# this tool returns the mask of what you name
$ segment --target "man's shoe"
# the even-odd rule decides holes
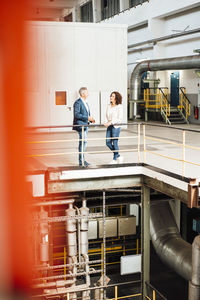
[[[113,159],[109,164],[117,164],[117,161]]]
[[[86,167],[87,167],[91,164],[86,161],[84,163],[85,168]]]
[[[122,156],[119,156],[117,159],[118,164],[122,164],[124,159]]]

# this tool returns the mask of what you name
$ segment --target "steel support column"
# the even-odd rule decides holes
[[[142,263],[142,295],[143,295],[142,299],[145,300],[147,295],[146,286],[145,282],[149,282],[150,280],[150,188],[149,188],[145,186],[142,187],[141,202],[142,206],[141,219],[141,243]]]
[[[96,23],[101,21],[101,0],[92,0],[93,14],[93,22]]]

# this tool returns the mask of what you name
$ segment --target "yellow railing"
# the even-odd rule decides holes
[[[142,296],[142,293],[140,293],[124,296],[118,297],[118,286],[115,286],[115,297],[110,299],[111,300],[116,300],[121,299],[132,298]],[[150,296],[145,295],[145,298],[149,300],[156,300],[156,294],[160,294],[158,295],[160,296],[164,299],[167,299],[165,298],[157,291],[153,288],[152,289],[152,298],[148,297]]]
[[[160,110],[161,113],[164,112],[166,120],[167,122],[167,117],[170,116],[170,105],[168,101],[168,88],[163,88],[149,89],[149,88],[144,90],[144,94],[145,108],[148,109],[156,109]]]
[[[151,165],[152,162],[150,158],[147,159],[147,154],[152,154],[158,157],[165,159],[166,162],[168,160],[175,161],[182,164],[182,168],[178,167],[174,171],[174,166],[172,166],[173,172],[179,173],[182,172],[182,176],[192,176],[186,173],[190,173],[190,171],[185,173],[185,166],[188,165],[195,168],[198,167],[198,172],[200,172],[200,164],[196,157],[188,153],[189,150],[193,151],[194,150],[200,152],[200,147],[197,142],[199,138],[199,130],[184,129],[176,128],[171,128],[167,126],[163,125],[150,124],[138,123],[131,123],[130,126],[133,125],[137,128],[132,131],[130,135],[126,136],[120,136],[118,139],[123,141],[128,140],[127,147],[119,151],[124,153],[127,152],[136,153],[136,155],[130,156],[128,163],[132,162],[131,159],[133,158],[133,162],[142,163],[147,163]],[[50,152],[50,147],[46,153],[41,153],[41,151],[37,154],[30,154],[26,157],[41,157],[50,156],[75,155],[79,152],[73,148],[69,151],[63,152]],[[173,133],[173,130],[177,130],[182,133],[182,140],[180,141],[171,139],[170,137],[165,139],[165,130],[169,130]],[[163,128],[163,136],[154,137],[150,134],[146,134],[146,128],[148,132],[152,126],[159,129]],[[54,144],[56,140],[39,140],[35,141],[30,141],[26,143],[33,144],[42,144],[46,143],[50,144]],[[98,150],[86,151],[85,154],[99,154],[110,153],[110,150]],[[80,142],[78,138],[73,139],[69,138],[71,139],[57,140],[56,141],[58,144],[63,142],[70,143],[73,141],[73,145],[76,142]],[[189,142],[190,137],[189,134],[197,134],[198,136],[195,140],[195,145],[190,145],[186,143]],[[103,141],[105,146],[106,137],[102,137],[98,138],[88,138],[87,141],[90,142],[99,141]],[[174,153],[168,152],[165,144],[173,145],[173,147],[178,149],[178,151],[174,151]],[[152,143],[160,144],[159,146],[160,152],[157,148],[155,152],[152,147]],[[168,168],[169,171],[171,165],[167,164]],[[186,132],[187,134],[187,139],[186,138]],[[153,163],[155,163],[154,159]],[[98,158],[97,161],[98,164]]]
[[[178,107],[185,116],[187,120],[188,118],[191,114],[191,105],[188,99],[187,100],[186,92],[186,88],[182,87],[181,86],[180,91],[181,91],[180,96],[179,106]]]

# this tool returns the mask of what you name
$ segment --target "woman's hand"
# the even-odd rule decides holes
[[[111,122],[110,121],[105,123],[104,124],[104,125],[107,129],[111,124]]]

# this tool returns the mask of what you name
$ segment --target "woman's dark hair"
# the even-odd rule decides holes
[[[122,104],[122,97],[120,93],[116,91],[113,91],[110,96],[113,94],[115,94],[116,104],[119,105],[117,104]]]

